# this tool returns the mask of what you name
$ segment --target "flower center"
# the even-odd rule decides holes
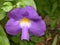
[[[20,20],[20,26],[22,27],[26,27],[26,25],[29,29],[31,22],[27,17],[26,19],[24,16],[24,18]]]

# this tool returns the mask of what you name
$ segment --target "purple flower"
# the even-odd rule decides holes
[[[24,39],[29,41],[29,33],[30,33],[36,36],[41,36],[45,34],[46,29],[46,25],[44,21],[42,20],[41,16],[39,16],[34,8],[30,6],[27,6],[23,8],[16,8],[9,12],[8,13],[9,20],[8,21],[5,27],[7,33],[11,35],[17,35],[17,34],[21,32],[19,31],[22,31],[21,40],[25,40]]]

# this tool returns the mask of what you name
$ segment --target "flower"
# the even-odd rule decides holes
[[[8,21],[5,27],[7,33],[11,35],[16,35],[21,31],[22,31],[21,40],[28,40],[28,42],[30,38],[29,37],[29,33],[30,33],[36,36],[41,36],[45,34],[46,29],[46,25],[44,21],[43,21],[41,16],[38,15],[35,9],[31,6],[27,6],[23,8],[16,8],[12,10],[9,12],[8,13],[9,20]]]

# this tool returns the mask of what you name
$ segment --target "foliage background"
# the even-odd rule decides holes
[[[60,42],[60,0],[34,0],[34,2],[30,0],[0,0],[0,45],[59,45],[59,42]],[[39,15],[42,16],[43,19],[46,22],[46,25],[47,25],[47,31],[46,31],[46,34],[44,36],[41,36],[41,37],[36,37],[36,36],[30,35],[30,38],[31,38],[29,42],[28,41],[22,41],[20,40],[20,36],[21,34],[19,34],[15,36],[11,36],[11,35],[9,35],[5,32],[5,29],[4,27],[6,23],[8,20],[7,14],[10,9],[17,8],[17,7],[22,7],[27,5],[30,5],[33,6],[37,11]],[[11,2],[6,4],[4,4],[5,2]],[[17,2],[21,2],[21,4],[18,3],[18,5]],[[36,6],[35,5],[36,4]],[[13,7],[13,6],[15,6]],[[31,1],[31,2],[30,1]],[[32,2],[32,3],[31,2]],[[34,2],[35,2],[35,3]],[[17,5],[16,4],[17,4]]]

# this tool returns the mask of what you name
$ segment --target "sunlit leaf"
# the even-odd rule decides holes
[[[2,4],[4,5],[0,8],[2,9],[6,12],[11,11],[9,10],[13,9],[14,6],[13,6],[11,2],[6,2]]]
[[[57,34],[54,38],[52,45],[57,45],[57,39],[58,35]]]
[[[20,4],[18,1],[18,7],[19,5],[22,6],[31,6],[35,8],[36,10],[36,6],[34,0],[20,0]]]

